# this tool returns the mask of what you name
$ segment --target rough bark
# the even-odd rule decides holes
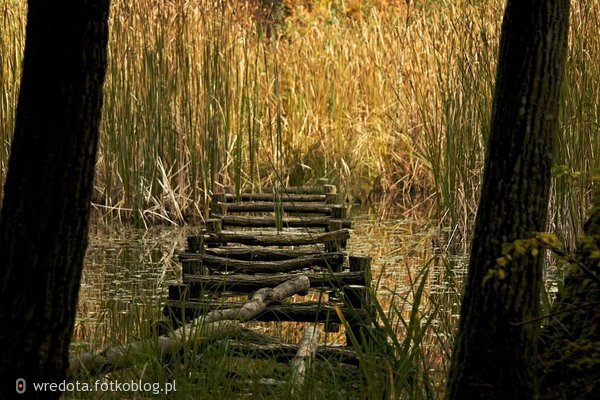
[[[459,400],[474,399],[535,399],[537,394],[536,342],[539,329],[533,324],[514,324],[538,316],[542,278],[542,257],[517,257],[505,267],[505,272],[485,282],[488,271],[496,266],[496,259],[502,255],[502,244],[530,237],[530,233],[545,230],[546,222],[554,137],[556,132],[559,96],[566,54],[569,11],[569,0],[509,0],[504,15],[492,115],[492,123],[485,164],[479,207],[475,223],[467,283],[462,303],[460,324],[448,383],[447,398]]]
[[[0,314],[2,318],[0,342],[5,344],[0,359],[0,375],[4,382],[14,382],[18,376],[31,381],[59,382],[65,378],[68,362],[68,349],[74,323],[80,278],[87,241],[88,222],[102,101],[102,87],[105,74],[107,53],[109,0],[58,2],[30,0],[28,6],[26,37],[20,92],[0,220]],[[13,385],[3,384],[0,388],[0,398],[12,398],[15,394]],[[28,392],[27,398],[38,398],[42,393]],[[43,393],[44,398],[58,397],[59,393]]]
[[[552,307],[551,316],[540,337],[541,357],[541,398],[545,400],[557,400],[570,399],[591,400],[600,398],[600,200],[585,226],[585,236],[577,248],[576,260],[579,265],[572,266],[565,279],[564,285]],[[582,270],[582,265],[587,271]]]

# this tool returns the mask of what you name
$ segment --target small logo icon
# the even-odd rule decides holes
[[[23,394],[26,390],[26,381],[22,378],[20,378],[16,380],[16,392],[19,394]]]

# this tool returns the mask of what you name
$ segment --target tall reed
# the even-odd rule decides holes
[[[108,72],[94,200],[95,207],[103,213],[144,224],[151,222],[177,223],[202,217],[204,202],[222,185],[257,188],[279,184],[309,183],[325,176],[345,190],[348,200],[378,205],[383,214],[394,209],[442,221],[442,226],[452,226],[458,252],[465,249],[477,203],[479,182],[489,121],[499,30],[504,2],[499,0],[484,3],[467,1],[369,2],[286,2],[290,14],[274,26],[262,13],[256,2],[137,0],[129,2],[112,1]],[[598,169],[598,108],[600,93],[596,59],[600,57],[599,3],[577,0],[573,4],[570,50],[560,123],[551,212],[553,225],[572,243],[589,202],[589,192],[593,171]],[[25,9],[21,2],[10,1],[3,3],[0,76],[2,124],[0,128],[2,147],[0,179],[3,183],[12,129],[23,45]]]

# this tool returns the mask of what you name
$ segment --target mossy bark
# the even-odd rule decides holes
[[[579,266],[573,265],[567,275],[564,284],[552,308],[551,316],[540,337],[541,375],[542,399],[547,400],[577,399],[582,400],[594,400],[600,398],[600,226],[600,204],[597,203],[585,227],[585,235],[577,248],[576,261],[585,267],[585,271]]]
[[[0,361],[0,375],[4,382],[0,387],[0,398],[13,398],[15,393],[14,383],[19,376],[29,382],[59,382],[65,379],[68,362],[68,350],[74,324],[80,279],[87,242],[88,223],[102,103],[102,87],[105,75],[107,56],[109,0],[58,1],[29,0],[28,8],[25,50],[15,129],[11,149],[0,220],[0,342],[4,344]],[[58,398],[59,392],[36,392],[28,389],[26,398]]]
[[[517,257],[504,268],[506,272],[486,281],[487,272],[496,266],[503,244],[530,237],[533,232],[544,231],[546,224],[554,138],[556,133],[560,89],[566,56],[569,9],[569,0],[509,0],[504,15],[492,115],[492,125],[487,151],[480,201],[475,224],[468,276],[461,308],[461,318],[448,382],[447,399],[460,399],[532,400],[537,394],[536,343],[539,329],[533,324],[518,324],[539,315],[543,257]]]

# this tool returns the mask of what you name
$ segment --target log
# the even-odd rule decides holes
[[[335,240],[347,240],[350,236],[348,229],[340,229],[340,230],[318,234],[312,233],[272,233],[266,234],[262,232],[241,233],[229,232],[209,233],[204,236],[204,243],[216,243],[223,242],[259,246],[285,246],[308,245],[323,243]]]
[[[341,253],[327,253],[303,256],[287,260],[271,261],[251,261],[241,260],[204,254],[190,254],[188,258],[182,261],[185,273],[195,273],[194,268],[186,268],[186,264],[192,260],[191,266],[195,266],[198,264],[192,262],[198,260],[202,261],[201,266],[206,267],[213,271],[225,272],[256,273],[283,272],[291,272],[295,270],[312,267],[323,267],[332,269],[336,269],[344,263],[344,255]]]
[[[289,186],[281,188],[264,188],[262,192],[268,193],[277,192],[295,194],[320,194],[327,193],[327,186],[331,186],[336,187],[333,185],[317,185],[313,186]]]
[[[184,342],[207,342],[220,339],[226,336],[234,336],[241,331],[241,326],[238,322],[226,321],[219,321],[210,324],[206,324],[184,334],[183,331],[176,331],[147,340],[139,341],[124,345],[113,346],[98,353],[87,352],[70,358],[69,367],[67,374],[70,381],[84,372],[89,375],[93,375],[133,366],[136,357],[141,354],[156,353],[164,360],[177,352]]]
[[[319,203],[308,202],[304,203],[300,202],[296,203],[290,202],[235,202],[231,203],[219,203],[222,211],[221,214],[240,212],[275,212],[276,208],[288,213],[309,213],[330,215],[334,205],[317,202]]]
[[[299,275],[282,283],[274,288],[262,288],[255,292],[249,301],[241,307],[215,310],[198,319],[193,321],[193,324],[200,325],[213,322],[225,320],[236,320],[244,322],[252,319],[264,311],[269,304],[281,302],[286,298],[298,293],[307,292],[310,286],[310,281],[308,277],[304,275]]]
[[[320,337],[319,331],[313,326],[308,326],[305,330],[296,355],[290,362],[291,376],[292,393],[301,386],[303,385],[307,370],[317,351]]]
[[[272,202],[278,201],[297,202],[326,202],[327,198],[325,194],[305,194],[283,193],[241,193],[238,198],[235,194],[226,194],[222,200],[220,197],[218,201],[223,202],[249,201]]]
[[[322,323],[342,323],[340,317],[336,310],[336,306],[347,321],[360,317],[363,321],[366,317],[366,311],[361,309],[351,310],[346,305],[327,302],[310,301],[308,302],[276,304],[272,304],[250,319],[255,321],[268,322],[277,321],[303,322]],[[173,325],[178,326],[185,320],[187,321],[218,310],[239,310],[243,305],[243,303],[235,302],[226,302],[217,300],[193,301],[167,300],[163,311],[164,315],[170,317]]]
[[[292,249],[282,248],[242,247],[226,246],[228,247],[216,248],[209,248],[205,249],[205,254],[216,256],[242,260],[271,261],[286,260],[304,256],[322,254],[322,251],[318,249],[304,248]],[[185,252],[178,255],[180,261],[192,258],[198,254]]]
[[[214,215],[214,217],[222,218],[222,225],[225,226],[248,227],[277,227],[277,221],[275,217],[254,216]],[[330,224],[331,218],[329,217],[285,217],[281,220],[283,227],[290,228],[328,228]],[[341,220],[341,228],[351,228],[352,224],[350,220]]]
[[[246,275],[238,274],[224,275],[216,274],[214,275],[185,275],[183,279],[184,283],[189,285],[187,293],[190,298],[197,297],[204,291],[248,293],[263,287],[272,287],[282,283],[294,274],[268,274]],[[364,272],[342,272],[334,273],[327,271],[321,272],[303,272],[303,274],[309,278],[311,287],[315,288],[326,287],[338,287],[355,284],[360,285],[365,285],[365,276]]]
[[[165,335],[159,336],[154,340],[147,340],[139,341],[123,346],[115,346],[107,349],[98,354],[85,353],[72,359],[70,365],[69,376],[74,377],[80,370],[86,370],[89,374],[93,374],[126,367],[132,364],[132,356],[149,351],[155,345],[161,357],[165,358],[175,353],[183,343],[191,341],[193,342],[217,339],[229,334],[241,332],[241,327],[237,321],[247,321],[261,312],[272,302],[280,302],[296,293],[308,291],[310,282],[306,276],[300,275],[292,279],[284,282],[274,288],[263,288],[256,292],[248,302],[241,307],[236,309],[215,310]]]

